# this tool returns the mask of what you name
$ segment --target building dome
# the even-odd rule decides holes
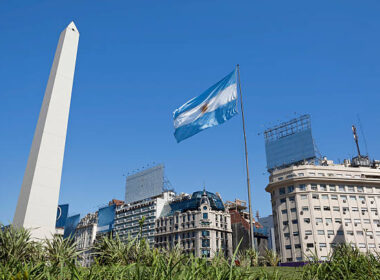
[[[185,197],[184,199],[170,203],[171,211],[170,215],[171,214],[177,211],[184,212],[194,210],[198,210],[201,204],[206,200],[208,200],[208,204],[212,210],[221,211],[225,211],[225,208],[223,203],[219,196],[213,193],[205,191],[197,191],[192,194],[191,198]]]

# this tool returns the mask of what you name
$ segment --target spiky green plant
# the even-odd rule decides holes
[[[76,264],[77,257],[80,255],[81,251],[77,250],[77,246],[75,242],[71,238],[63,239],[62,236],[54,236],[54,239],[46,239],[44,243],[44,248],[46,260],[52,265],[62,266],[68,266]]]
[[[240,261],[241,266],[246,267],[255,267],[259,265],[262,261],[262,257],[260,256],[259,255],[258,251],[257,251],[253,249],[248,249],[241,252],[239,252],[238,257],[239,263]]]
[[[41,243],[35,241],[31,239],[30,231],[23,228],[16,228],[11,225],[7,227],[3,227],[0,223],[0,263],[5,264],[11,265],[22,264],[30,262],[37,262],[43,258],[43,252]]]
[[[280,258],[276,251],[275,250],[271,250],[267,249],[265,250],[264,259],[266,264],[272,266],[277,266],[280,260]]]
[[[303,275],[303,279],[380,279],[380,261],[378,253],[361,253],[359,249],[348,244],[342,244],[337,246],[329,256],[326,261],[317,261],[314,255],[314,260],[304,267]],[[311,259],[313,259],[312,255]]]

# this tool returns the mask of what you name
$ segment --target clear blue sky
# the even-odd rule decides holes
[[[263,136],[258,134],[266,128],[300,114],[308,113],[312,115],[313,135],[321,153],[336,161],[356,153],[350,126],[360,117],[371,157],[380,158],[380,113],[379,109],[380,97],[380,3],[376,1],[113,1],[70,1],[0,1],[0,132],[0,221],[7,223],[12,220],[42,100],[59,35],[71,20],[75,21],[81,35],[79,46],[68,130],[60,198],[60,203],[70,203],[70,214],[90,212],[113,198],[124,199],[124,174],[153,162],[160,162],[166,164],[166,174],[177,192],[191,192],[199,190],[204,182],[208,190],[221,192],[223,199],[246,198],[243,140],[240,115],[218,127],[207,130],[177,145],[173,135],[172,114],[173,110],[201,92],[231,71],[238,62],[241,66],[242,86],[245,100],[248,146],[253,190],[253,208],[265,216],[271,213],[270,198],[264,189],[268,181]]]

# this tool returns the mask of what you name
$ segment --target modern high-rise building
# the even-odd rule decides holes
[[[183,194],[175,197],[173,201],[169,203],[170,211],[162,214],[156,221],[155,231],[155,247],[161,249],[171,249],[177,246],[185,252],[200,257],[212,258],[217,254],[222,254],[228,257],[232,256],[232,239],[231,220],[230,215],[224,206],[220,196],[206,191],[199,191],[189,195]]]
[[[167,203],[172,200],[175,195],[175,193],[171,191],[164,191],[158,195],[129,203],[117,206],[114,227],[115,234],[119,236],[122,241],[126,241],[129,236],[134,238],[140,235],[140,226],[139,221],[145,216],[145,220],[142,229],[141,237],[149,241],[149,245],[153,246],[154,244],[155,221],[159,216],[164,215],[165,211],[169,211],[168,205]]]
[[[357,166],[355,158],[352,164],[348,159],[342,164],[335,164],[331,161],[325,160],[319,165],[304,164],[300,165],[294,165],[272,171],[269,184],[266,189],[271,195],[277,252],[281,254],[281,262],[302,261],[312,252],[316,252],[321,259],[326,258],[333,248],[340,243],[351,243],[363,251],[380,250],[380,170],[378,164],[363,166]]]

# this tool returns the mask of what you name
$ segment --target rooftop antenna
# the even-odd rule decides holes
[[[367,142],[365,136],[364,130],[360,119],[359,114],[357,114],[358,123],[360,131],[361,131],[361,135],[362,135],[366,151],[366,155],[368,156],[368,151]]]
[[[359,146],[357,133],[356,128],[353,124],[352,127],[352,129],[355,142],[357,147],[358,157],[361,157],[360,150]]]

